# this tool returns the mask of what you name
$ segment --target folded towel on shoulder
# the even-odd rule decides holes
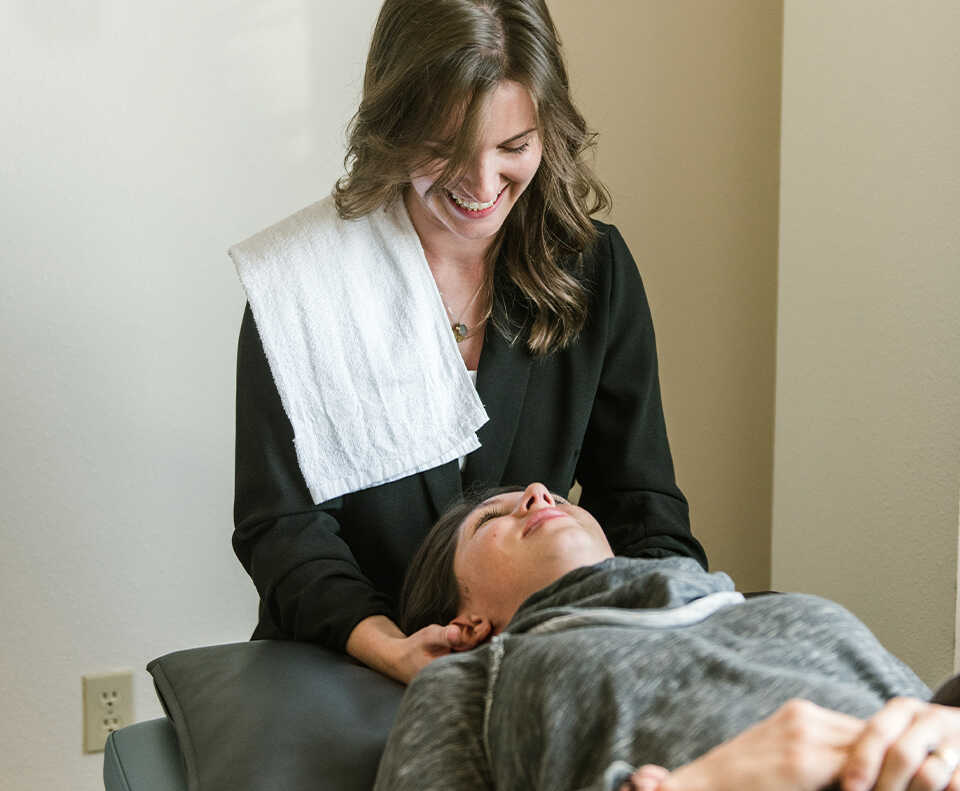
[[[443,304],[418,237],[401,200],[357,220],[341,220],[330,196],[231,247],[229,251],[245,290],[284,409],[292,425],[298,464],[315,503],[421,472],[467,454],[479,447],[476,432],[488,419],[453,337]]]

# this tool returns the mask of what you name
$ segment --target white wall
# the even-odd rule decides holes
[[[844,0],[791,0],[785,5],[782,132],[779,315],[774,491],[773,586],[820,593],[846,604],[931,685],[952,672],[955,631],[960,463],[960,50],[960,7],[952,0]]]
[[[144,664],[169,650],[246,639],[255,621],[256,594],[231,551],[234,364],[242,296],[225,249],[230,244],[327,193],[341,169],[344,127],[358,99],[362,64],[379,0],[337,3],[196,1],[164,3],[79,0],[50,4],[18,0],[0,4],[0,71],[4,108],[0,132],[0,531],[0,633],[5,638],[0,665],[0,789],[101,789],[102,755],[82,755],[81,674],[119,667],[134,668],[137,719],[161,715]]]

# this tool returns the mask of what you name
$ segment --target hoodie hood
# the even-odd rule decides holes
[[[515,635],[526,632],[546,621],[585,608],[617,608],[631,610],[676,608],[714,593],[735,591],[735,586],[730,577],[722,572],[707,573],[693,558],[673,557],[653,559],[614,557],[597,564],[573,570],[525,600],[504,631]]]

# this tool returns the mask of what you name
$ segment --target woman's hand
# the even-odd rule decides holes
[[[454,626],[430,625],[409,636],[405,635],[393,621],[383,615],[367,617],[355,627],[347,642],[346,649],[350,655],[372,668],[407,685],[419,671],[436,658],[465,647],[459,629]]]
[[[442,626],[434,624],[426,627],[399,641],[396,647],[397,651],[394,660],[397,674],[393,677],[408,685],[418,672],[435,659],[460,649],[460,630],[454,626]]]
[[[657,791],[661,784],[670,773],[665,767],[651,764],[647,764],[642,766],[631,774],[630,778],[619,787],[618,791]]]
[[[862,720],[822,708],[808,701],[794,700],[783,705],[773,715],[690,763],[673,771],[659,786],[660,791],[812,791],[822,788],[836,779],[845,765],[851,748],[866,726]]]
[[[960,791],[960,709],[931,704],[912,698],[894,698],[870,719],[854,745],[841,775],[843,791],[865,791],[870,788],[879,791]]]

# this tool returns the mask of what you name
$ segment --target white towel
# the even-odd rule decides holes
[[[402,200],[359,219],[345,222],[338,217],[332,198],[323,199],[229,249],[243,284],[284,409],[292,425],[298,463],[315,504],[342,494],[393,481],[466,455],[480,446],[475,431],[489,420],[464,364],[421,245]]]

